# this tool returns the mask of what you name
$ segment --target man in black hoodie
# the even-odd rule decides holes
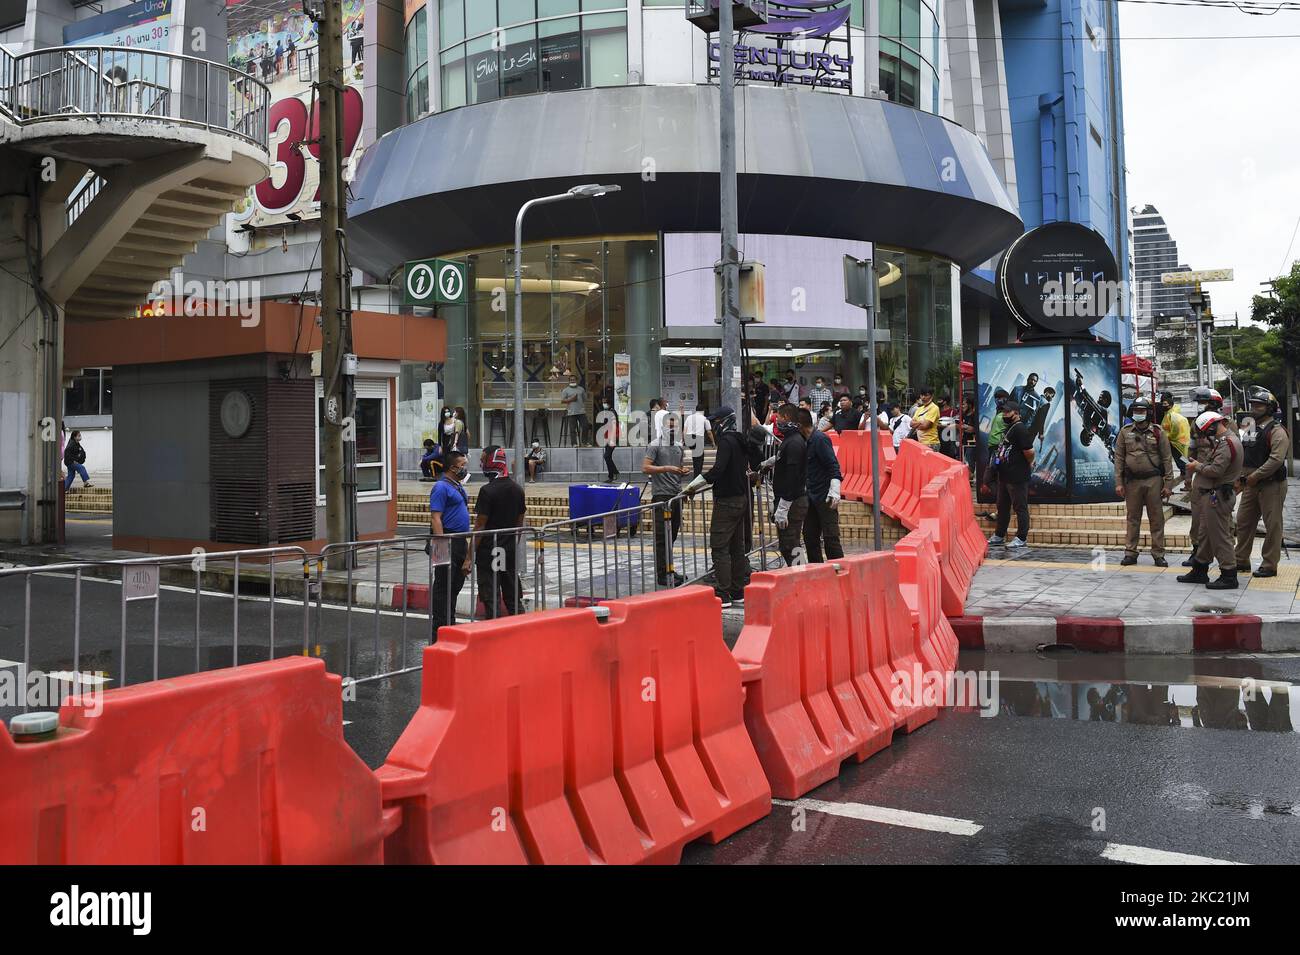
[[[77,475],[81,476],[84,487],[92,487],[84,463],[86,459],[86,453],[80,442],[81,436],[81,431],[73,431],[69,442],[65,448],[63,460],[66,470],[65,490],[70,490]]]
[[[714,564],[715,592],[725,608],[743,603],[743,591],[747,561],[745,547],[746,516],[750,507],[750,489],[749,472],[759,468],[757,452],[737,428],[735,410],[723,405],[713,415],[713,428],[717,449],[715,464],[711,469],[693,480],[687,488],[687,492],[695,492],[710,484],[713,490],[713,502],[710,526],[710,545]]]
[[[797,423],[798,409],[788,403],[780,409],[777,427],[782,438],[773,470],[772,489],[777,504],[772,518],[776,525],[780,550],[787,565],[795,564],[795,548],[799,545],[809,504],[807,493],[807,445]]]

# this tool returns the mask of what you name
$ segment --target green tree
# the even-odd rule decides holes
[[[1286,406],[1286,396],[1291,393],[1290,378],[1300,361],[1300,259],[1292,264],[1289,274],[1273,279],[1273,295],[1255,295],[1252,301],[1252,320],[1270,325],[1276,332],[1282,360],[1285,366],[1281,387],[1273,389]]]
[[[1237,389],[1260,385],[1279,395],[1285,394],[1283,352],[1280,330],[1247,326],[1236,330],[1215,332],[1212,345],[1215,363],[1227,368]],[[1216,386],[1227,382],[1216,382]],[[1226,394],[1228,389],[1220,388]]]
[[[954,395],[953,400],[959,400],[960,392],[954,393],[954,389],[958,388],[958,380],[962,355],[961,346],[954,346],[935,358],[925,375],[925,381],[928,387],[932,388],[935,397],[946,394]]]
[[[877,388],[885,392],[887,398],[891,397],[902,385],[899,373],[901,363],[899,353],[891,346],[877,349]]]

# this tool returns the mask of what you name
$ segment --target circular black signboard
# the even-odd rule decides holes
[[[1075,335],[1085,332],[1110,313],[1123,309],[1123,298],[1116,261],[1104,238],[1094,230],[1073,222],[1057,222],[1041,226],[1026,233],[1014,242],[1003,257],[999,269],[999,286],[1002,299],[1020,325],[1059,335]]]

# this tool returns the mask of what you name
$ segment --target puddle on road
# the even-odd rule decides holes
[[[1077,682],[1001,679],[999,686],[999,715],[1021,716],[1099,722],[1290,733],[1300,722],[1300,692],[1292,693],[1285,682],[1208,678],[1196,683]]]

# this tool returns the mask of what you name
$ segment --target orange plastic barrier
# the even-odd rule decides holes
[[[969,470],[963,465],[959,465],[952,470],[953,478],[952,489],[956,510],[955,536],[958,543],[972,567],[978,568],[986,556],[988,544],[974,511],[974,504],[969,479]]]
[[[846,431],[841,435],[842,449],[840,459],[845,478],[842,488],[842,495],[850,500],[870,503],[874,500],[873,491],[871,452],[871,431]],[[894,458],[892,434],[882,429],[879,433],[879,456],[882,471],[880,483],[883,502],[889,479],[889,466]]]
[[[863,644],[855,655],[852,645],[853,608],[845,601],[837,569],[831,564],[813,564],[754,574],[746,590],[746,621],[732,653],[755,676],[747,687],[744,720],[775,797],[794,799],[838,775],[841,762],[851,757],[861,761],[888,745],[895,725],[892,712],[884,708],[880,689],[862,684],[872,680]]]
[[[903,440],[900,445],[897,456],[890,468],[889,486],[883,490],[881,505],[886,514],[898,520],[910,530],[916,529],[919,523],[920,496],[926,485],[954,464],[954,459],[925,447],[915,440]]]
[[[441,629],[438,643],[425,650],[421,706],[379,771],[386,808],[400,809],[401,823],[386,845],[386,858],[396,863],[618,863],[679,861],[683,845],[703,837],[714,843],[770,813],[771,793],[743,723],[741,669],[723,644],[720,605],[708,587],[686,588],[606,603],[610,616],[602,623],[590,609],[564,609]]]
[[[847,430],[840,435],[835,443],[837,457],[842,474],[841,494],[846,500],[862,501],[861,486],[862,480],[860,460],[859,432]]]
[[[956,636],[942,606],[939,559],[928,531],[913,531],[895,545],[894,555],[899,567],[899,590],[911,613],[916,640],[927,668],[937,673],[947,673],[955,667],[959,648]]]
[[[99,697],[71,697],[63,703],[57,735],[47,742],[17,742],[0,730],[0,862],[7,864],[382,864],[384,831],[379,782],[343,739],[341,677],[326,673],[323,660],[294,657],[112,690]]]
[[[894,703],[895,656],[902,658],[915,650],[907,610],[899,591],[897,565],[891,552],[881,552],[844,558],[836,562],[841,568],[841,597],[848,614],[850,653],[855,686],[868,710],[879,723],[906,731],[927,721],[911,708]]]
[[[934,544],[939,562],[943,613],[953,616],[964,616],[964,602],[968,594],[975,570],[959,541],[953,485],[957,474],[951,469],[927,484],[921,496],[919,529],[930,534]]]

